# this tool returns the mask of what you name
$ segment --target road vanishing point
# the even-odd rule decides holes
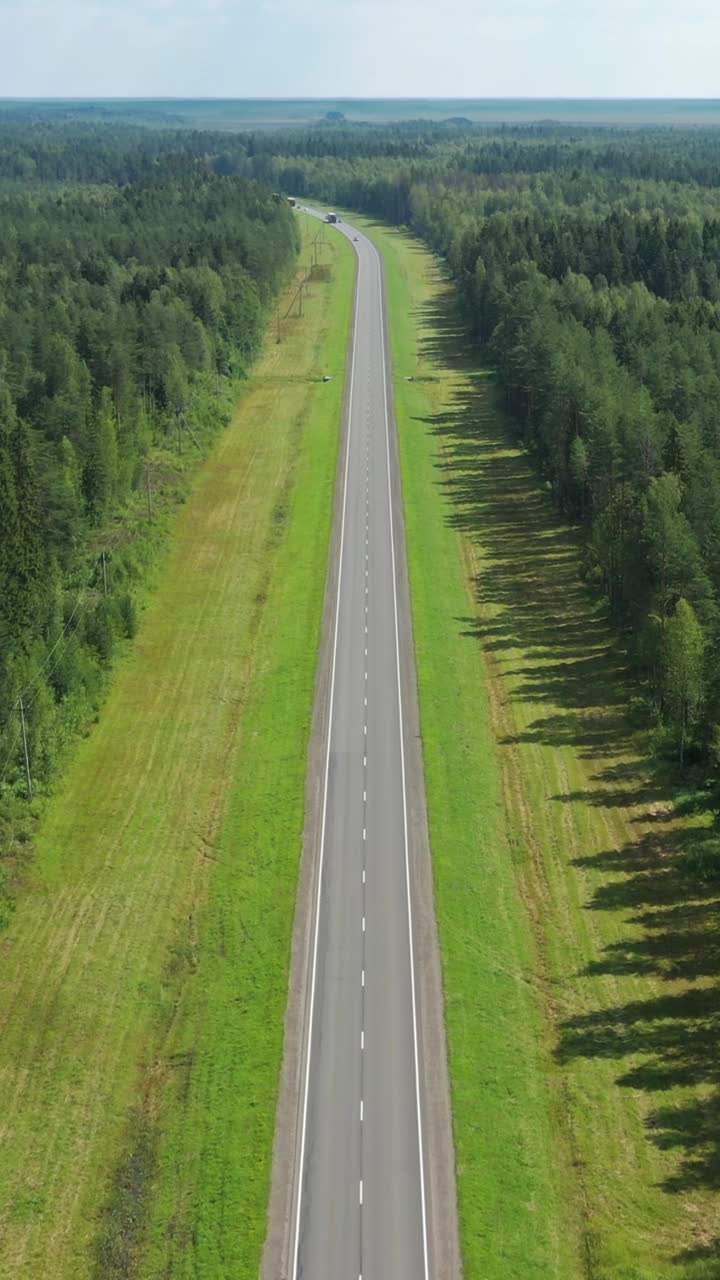
[[[401,689],[408,686],[403,664],[411,661],[400,641],[398,610],[410,608],[398,589],[398,564],[404,545],[382,266],[379,252],[362,233],[344,223],[332,231],[354,239],[358,262],[341,492],[342,502],[316,896],[312,910],[312,936],[291,1231],[290,1280],[431,1280],[415,964],[411,836],[408,825],[408,788],[424,782],[407,776],[407,729]]]

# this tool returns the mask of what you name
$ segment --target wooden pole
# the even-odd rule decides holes
[[[24,751],[26,773],[28,794],[28,798],[32,800],[33,794],[32,780],[30,769],[28,748],[25,719],[24,714],[24,707],[22,695],[20,695],[20,710]]]

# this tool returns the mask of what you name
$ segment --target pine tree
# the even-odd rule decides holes
[[[688,737],[697,720],[704,694],[704,658],[705,642],[702,628],[690,602],[680,597],[673,615],[667,623],[664,634],[663,657],[664,702],[671,721],[678,733],[680,762],[683,763]]]
[[[710,589],[702,564],[699,546],[688,521],[681,508],[682,489],[679,477],[670,471],[652,480],[644,506],[644,538],[648,563],[651,570],[655,610],[662,616],[668,617],[673,613],[680,597],[692,600],[699,608],[709,600]]]
[[[117,444],[114,409],[110,390],[103,388],[99,409],[92,418],[88,429],[83,474],[83,487],[90,515],[95,523],[101,522],[111,505],[116,491],[118,468]]]

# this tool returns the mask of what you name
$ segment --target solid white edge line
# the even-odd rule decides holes
[[[352,433],[353,395],[357,346],[357,331],[360,289],[359,257],[358,264],[353,332],[353,348],[348,405],[348,414],[340,546],[338,564],[338,576],[328,721],[328,736],[325,769],[323,806],[318,874],[310,1000],[307,1053],[300,1152],[297,1176],[297,1202],[292,1273],[293,1280],[297,1279],[307,1121],[313,1030],[322,879],[327,811],[328,789],[338,636],[348,483],[350,446]]]
[[[412,909],[411,900],[405,762],[397,598],[397,585],[393,522],[386,359],[386,345],[383,306],[383,282],[381,257],[378,250],[373,246],[377,258],[380,305],[380,324],[382,355],[389,513],[396,652],[403,808],[405,858],[412,1009],[415,1068],[416,1100],[419,1152],[424,1268],[425,1280],[429,1280],[426,1199],[418,1043]]]

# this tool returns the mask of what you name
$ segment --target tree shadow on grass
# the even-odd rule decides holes
[[[448,524],[482,545],[482,567],[474,582],[479,615],[461,620],[464,633],[478,638],[484,650],[501,660],[500,678],[513,681],[516,698],[538,706],[538,717],[513,740],[556,744],[572,740],[586,755],[619,754],[628,731],[625,716],[626,691],[621,684],[627,662],[602,606],[593,600],[579,576],[578,531],[558,520],[545,491],[529,470],[527,457],[520,453],[510,431],[503,425],[489,377],[472,373],[473,354],[462,343],[462,327],[457,318],[447,319],[445,305],[424,308],[420,318],[423,332],[432,331],[422,353],[445,364],[460,364],[458,352],[464,352],[466,388],[446,408],[417,425],[429,426],[441,446],[437,463],[438,482],[447,497]],[[519,665],[512,662],[514,652],[526,655]],[[542,715],[543,706],[553,706],[552,714]]]
[[[662,1185],[670,1193],[720,1189],[720,989],[717,980],[720,975],[720,894],[717,885],[707,883],[688,873],[687,852],[688,832],[680,829],[664,830],[662,821],[621,850],[611,850],[575,860],[575,865],[600,873],[601,880],[589,904],[589,910],[618,912],[633,930],[626,937],[607,945],[585,971],[587,976],[610,975],[635,979],[648,976],[668,985],[667,993],[603,1008],[566,1020],[561,1028],[558,1060],[604,1057],[624,1064],[616,1080],[619,1086],[661,1094],[677,1087],[688,1091],[682,1099],[653,1109],[646,1120],[648,1139],[662,1151],[678,1152],[679,1161]],[[691,834],[696,846],[713,838],[709,830],[698,829]]]
[[[619,1063],[618,1086],[661,1096],[673,1089],[684,1090],[679,1101],[655,1106],[647,1118],[647,1140],[678,1158],[662,1186],[670,1194],[720,1190],[720,987],[720,887],[689,874],[688,843],[698,848],[713,835],[709,829],[678,830],[677,775],[649,759],[637,759],[637,733],[626,714],[630,685],[623,649],[602,604],[593,599],[580,578],[578,531],[561,522],[498,407],[489,376],[474,372],[479,357],[468,346],[462,319],[445,297],[421,310],[422,355],[445,366],[464,370],[466,388],[440,411],[416,424],[432,431],[438,441],[437,480],[448,500],[448,523],[477,544],[481,568],[474,582],[479,614],[456,619],[462,634],[475,638],[494,661],[498,680],[508,682],[508,698],[537,706],[537,715],[520,731],[499,738],[500,745],[539,743],[558,748],[571,745],[594,766],[587,788],[551,796],[550,804],[584,803],[607,810],[633,807],[638,836],[624,847],[576,859],[575,865],[593,873],[595,888],[588,911],[617,913],[628,935],[607,945],[585,972],[585,977],[648,978],[648,995],[567,1018],[558,1031],[557,1059],[565,1065],[578,1058],[605,1058]],[[676,1257],[691,1276],[715,1277],[716,1240],[710,1246]],[[707,798],[685,785],[684,810],[703,809]]]
[[[684,1270],[688,1280],[720,1280],[720,1236],[708,1244],[693,1250],[685,1251],[677,1257],[676,1261],[684,1264]]]

